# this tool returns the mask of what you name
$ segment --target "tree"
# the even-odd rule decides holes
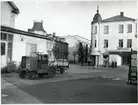
[[[59,56],[60,51],[59,47],[58,47],[55,45],[52,50],[55,58],[58,59],[58,54]]]
[[[73,51],[72,53],[74,57],[74,64],[76,62],[75,58],[76,60],[77,51]]]

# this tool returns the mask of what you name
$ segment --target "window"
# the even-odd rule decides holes
[[[5,43],[1,42],[1,55],[5,55],[5,51],[6,49],[5,50],[5,46],[6,48]]]
[[[7,34],[5,33],[1,33],[1,40],[3,40],[7,41]]]
[[[95,40],[95,48],[96,46],[97,40]]]
[[[109,26],[104,26],[104,34],[109,34]]]
[[[8,41],[12,41],[13,39],[13,35],[9,34],[8,37]]]
[[[123,33],[124,29],[124,25],[119,25],[119,33]]]
[[[130,48],[132,47],[132,39],[127,39],[127,47]]]
[[[132,24],[128,24],[127,29],[128,29],[128,33],[132,33]]]
[[[26,46],[26,55],[29,56],[33,54],[33,53],[37,51],[37,44],[35,44],[27,43]]]
[[[119,39],[119,47],[121,47],[122,49],[123,45],[123,39]]]
[[[12,59],[12,43],[10,42],[8,42],[8,56],[10,62]]]
[[[104,40],[104,48],[108,48],[108,40]]]
[[[97,26],[95,26],[95,34],[97,34]]]

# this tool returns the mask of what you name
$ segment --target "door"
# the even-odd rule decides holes
[[[37,44],[26,43],[26,54],[27,56],[31,56],[33,53],[37,51]]]
[[[6,66],[7,62],[7,42],[3,41],[1,41],[1,67],[2,67]]]

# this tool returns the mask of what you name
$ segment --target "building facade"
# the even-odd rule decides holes
[[[24,31],[16,29],[12,26],[14,26],[14,21],[15,17],[19,12],[19,10],[15,5],[13,2],[2,2],[2,9],[1,9],[3,16],[2,15],[1,29],[0,34],[1,32],[1,68],[5,67],[7,64],[13,61],[18,65],[21,61],[22,56],[33,56],[34,53],[39,52],[46,54],[49,54],[50,58],[48,59],[52,61],[56,58],[55,57],[53,53],[54,46],[56,46],[57,42],[60,43],[58,42],[62,43],[62,46],[66,46],[67,50],[68,48],[67,43],[60,40],[58,41],[54,34],[47,34],[43,27],[43,21],[34,21],[34,25],[33,25],[32,29],[28,29],[28,31]],[[61,46],[61,44],[58,45]],[[13,16],[14,14],[15,16]],[[12,18],[14,17],[14,19]]]
[[[4,1],[2,2],[1,3],[1,26],[9,27],[13,28],[14,26],[14,22],[16,17],[19,13],[19,10],[13,2],[9,1],[9,2]],[[6,66],[7,62],[11,60],[12,58],[12,54],[13,48],[12,50],[13,41],[14,37],[13,39],[13,33],[3,32],[1,32],[1,41],[0,39],[1,43],[1,67]]]
[[[133,50],[137,50],[137,22],[135,19],[124,16],[124,12],[120,12],[120,15],[113,16],[113,17],[102,20],[102,18],[99,12],[99,10],[97,10],[97,12],[94,17],[92,22],[91,23],[91,55],[94,62],[93,66],[103,65],[104,61],[106,60],[108,65],[109,65],[113,62],[111,61],[117,61],[117,65],[128,65],[129,63],[129,54],[131,50],[131,47]]]
[[[74,62],[74,59],[76,63],[80,62],[81,59],[80,56],[81,58],[80,53],[80,48],[82,45],[83,49],[83,54],[84,56],[83,61],[85,62],[87,60],[88,56],[86,56],[86,52],[87,53],[91,52],[89,51],[90,49],[91,41],[83,37],[76,35],[70,35],[66,36],[62,36],[62,38],[65,38],[67,43],[70,44],[68,46],[68,50],[69,54],[68,55],[68,59],[70,62]]]

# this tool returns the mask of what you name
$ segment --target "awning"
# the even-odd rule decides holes
[[[109,51],[106,51],[102,53],[102,55],[107,56],[110,54]]]
[[[89,55],[102,55],[98,52],[93,52]]]
[[[131,48],[119,48],[116,50],[110,50],[109,53],[130,53],[131,52]]]

